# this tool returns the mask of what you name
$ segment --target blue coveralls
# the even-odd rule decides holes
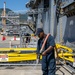
[[[54,49],[50,51],[46,56],[42,56],[42,67],[43,75],[55,75],[56,68],[56,64],[54,52]],[[53,46],[54,47],[55,46],[55,42],[53,37],[50,35],[48,39],[44,48],[45,51],[49,46]],[[39,54],[41,47],[43,43],[43,40],[41,39],[38,40],[37,49],[37,53]]]

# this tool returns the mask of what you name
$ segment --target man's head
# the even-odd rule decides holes
[[[37,36],[42,39],[44,36],[44,32],[42,28],[37,28],[36,33]]]

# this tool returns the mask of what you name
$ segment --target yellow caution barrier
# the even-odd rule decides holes
[[[0,62],[13,62],[26,61],[36,60],[37,58],[36,52],[36,48],[0,48]],[[74,58],[75,54],[73,54],[73,50],[71,48],[58,44],[56,44],[56,48],[58,49],[58,54],[59,58],[63,59],[64,60],[71,61],[69,62],[74,62],[75,61]],[[41,58],[42,58],[42,57],[41,56]]]
[[[62,60],[73,62],[75,61],[74,58],[75,54],[74,54],[72,49],[66,46],[58,44],[56,44],[56,46],[58,50],[58,54],[59,58],[64,59]]]

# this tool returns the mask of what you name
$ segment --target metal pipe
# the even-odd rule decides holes
[[[6,2],[4,2],[4,17],[6,14]]]

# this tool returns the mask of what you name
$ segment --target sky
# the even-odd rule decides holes
[[[28,0],[0,0],[0,8],[1,8],[5,7],[3,5],[4,2],[6,2],[6,8],[8,8],[14,11],[24,10],[28,10],[27,9],[25,6],[26,3],[30,1]]]

